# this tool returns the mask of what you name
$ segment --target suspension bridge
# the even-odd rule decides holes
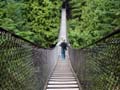
[[[65,60],[61,60],[61,48],[58,44],[54,49],[45,49],[41,48],[26,40],[16,35],[1,28],[0,31],[0,90],[120,90],[120,37],[119,39],[120,34],[120,30],[118,29],[108,35],[97,41],[95,43],[81,49],[74,49],[70,47],[68,49],[66,52],[66,56]],[[63,38],[68,42],[67,34],[66,15],[66,8],[62,9],[61,18],[61,25],[60,32],[58,38],[58,43],[61,42],[61,38]]]

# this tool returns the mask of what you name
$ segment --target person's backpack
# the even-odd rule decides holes
[[[62,48],[66,50],[67,48],[67,43],[66,42],[62,42],[60,45]]]

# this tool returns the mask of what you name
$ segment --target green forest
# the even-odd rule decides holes
[[[42,47],[49,47],[53,44],[57,42],[56,41],[58,37],[60,21],[60,15],[62,2],[59,0],[0,0],[0,27],[2,27],[13,32],[18,35],[30,41],[35,43],[36,44],[41,46]]]
[[[70,13],[68,23],[69,37],[70,43],[71,43],[73,47],[78,48],[86,46],[89,44],[93,43],[99,39],[106,35],[110,32],[111,32],[117,28],[119,28],[120,26],[120,0],[71,0],[67,3],[69,3],[69,7],[67,8],[71,9],[69,11]]]
[[[62,0],[0,0],[0,27],[2,27],[13,32],[18,35],[34,43],[46,48],[50,47],[55,44],[56,44],[58,36],[60,25],[61,12],[62,4]],[[67,2],[66,0],[67,16],[68,20],[67,23],[68,31],[69,41],[74,48],[80,48],[88,45],[89,44],[94,42],[107,34],[115,29],[120,27],[120,1],[118,0],[68,0]]]

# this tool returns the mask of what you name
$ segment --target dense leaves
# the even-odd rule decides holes
[[[71,42],[72,46],[76,48],[85,46],[91,43],[92,43],[103,36],[104,36],[116,28],[119,28],[120,26],[120,1],[118,0],[70,0],[69,5],[70,3],[71,13],[71,17],[68,22],[69,36],[70,44]]]
[[[119,44],[120,37],[118,33],[118,36],[112,36],[109,38],[105,39],[97,44],[93,44],[91,47],[88,47],[83,50],[79,49],[71,50],[71,52],[69,52],[73,55],[69,56],[74,60],[72,62],[74,70],[78,75],[78,77],[83,88],[83,90],[119,90],[120,88],[119,83],[120,85],[120,54],[120,42]],[[73,47],[78,48],[80,48],[88,45],[89,44],[93,43],[97,40],[111,32],[117,28],[120,28],[120,0],[70,0],[69,5],[70,3],[71,17],[68,22],[69,36],[69,40]]]
[[[7,29],[12,31],[17,34],[37,44],[38,44],[43,47],[49,47],[56,42],[56,41],[58,34],[59,27],[60,21],[60,15],[61,1],[57,0],[53,1],[55,0],[0,0],[0,26]]]

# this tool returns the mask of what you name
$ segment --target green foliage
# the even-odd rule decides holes
[[[69,4],[70,4],[72,18],[70,18],[68,22],[69,36],[70,42],[72,45],[72,46],[76,48],[83,47],[91,43],[92,43],[97,40],[103,36],[104,36],[110,32],[114,29],[120,27],[120,1],[118,0],[86,0],[70,0]],[[73,31],[74,33],[72,36]]]
[[[50,0],[17,0],[19,1],[13,0],[0,0],[0,26],[9,30],[10,30],[15,33],[33,42],[38,44],[43,47],[50,47],[55,41],[57,39],[59,27],[60,21],[60,13],[61,1],[57,0],[54,1]]]

